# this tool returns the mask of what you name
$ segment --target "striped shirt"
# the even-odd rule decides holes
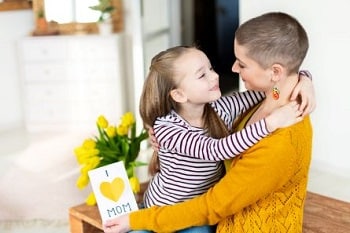
[[[148,187],[144,195],[144,203],[146,207],[168,205],[184,201],[199,195],[205,192],[217,182],[225,174],[225,170],[222,160],[231,159],[238,155],[259,141],[269,133],[266,127],[264,119],[248,126],[240,131],[234,133],[227,137],[220,139],[214,139],[207,136],[205,131],[201,128],[191,126],[179,115],[175,111],[171,111],[167,116],[157,118],[153,127],[156,138],[160,147],[158,154],[160,165],[160,171],[152,178]],[[211,104],[215,110],[222,119],[227,127],[231,129],[234,119],[259,102],[264,98],[263,94],[258,92],[247,91],[232,94],[234,95],[224,96]]]

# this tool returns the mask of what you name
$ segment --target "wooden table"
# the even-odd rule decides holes
[[[341,201],[317,194],[309,192],[307,194],[304,211],[304,216],[303,233],[350,233],[350,203]],[[69,209],[70,233],[98,233],[103,232],[102,227],[101,218],[97,206],[88,206],[85,204],[80,204]]]
[[[96,205],[94,206],[89,206],[84,203],[77,206],[75,206],[69,209],[69,214],[70,232],[73,233],[98,233],[103,232],[102,227],[102,222],[100,214]]]
[[[304,216],[303,233],[350,233],[350,203],[334,199],[324,196],[309,192],[308,192],[305,204],[304,212]]]

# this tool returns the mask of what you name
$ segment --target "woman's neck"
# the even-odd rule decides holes
[[[278,87],[279,91],[279,96],[278,100],[274,100],[272,90],[266,91],[265,93],[266,97],[254,114],[252,116],[248,123],[249,124],[253,123],[266,117],[271,114],[274,110],[290,102],[290,97],[295,87],[298,82],[298,75],[292,75],[287,77],[283,80],[280,81],[276,86]]]

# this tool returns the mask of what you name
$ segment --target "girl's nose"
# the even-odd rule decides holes
[[[216,73],[215,70],[212,76],[212,79],[216,80],[220,78],[219,77],[218,73]]]

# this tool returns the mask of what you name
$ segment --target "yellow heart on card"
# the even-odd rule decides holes
[[[124,190],[125,185],[124,184],[123,180],[121,178],[117,177],[111,182],[102,182],[100,185],[100,190],[103,195],[107,198],[113,201],[117,202],[121,196]]]

